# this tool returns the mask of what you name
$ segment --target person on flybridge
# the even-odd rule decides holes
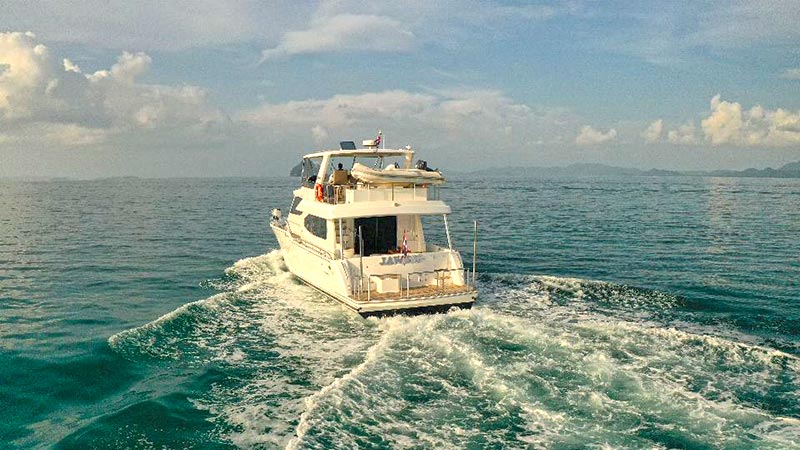
[[[338,163],[337,169],[333,171],[329,179],[329,183],[333,185],[341,185],[348,184],[349,180],[349,175],[348,171],[344,169],[342,163]]]

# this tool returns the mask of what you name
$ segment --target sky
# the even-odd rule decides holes
[[[722,1],[556,1],[548,2],[445,0],[437,1],[228,1],[224,0],[150,1],[85,0],[33,1],[4,0],[0,22],[0,177],[107,177],[284,176],[303,154],[338,146],[338,141],[372,139],[380,129],[388,147],[412,146],[433,166],[462,171],[507,166],[560,166],[576,163],[599,163],[647,169],[733,169],[775,167],[800,159],[800,0]]]

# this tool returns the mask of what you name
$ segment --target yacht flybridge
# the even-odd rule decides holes
[[[476,297],[474,256],[472,268],[465,268],[459,252],[453,249],[447,220],[451,210],[439,197],[439,187],[446,180],[439,172],[428,168],[423,160],[414,164],[414,151],[409,147],[402,149],[380,149],[377,141],[363,141],[363,148],[357,148],[352,141],[342,142],[339,150],[328,150],[306,155],[302,163],[301,185],[296,191],[289,211],[284,218],[280,210],[273,210],[271,226],[280,244],[287,267],[297,277],[364,316],[402,312],[446,311],[452,306],[470,308]],[[443,226],[447,246],[432,244],[426,238],[422,223],[438,220]]]

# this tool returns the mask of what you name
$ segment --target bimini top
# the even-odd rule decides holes
[[[328,156],[333,157],[381,157],[402,156],[408,158],[410,155],[412,159],[415,151],[411,149],[390,149],[368,148],[362,148],[360,149],[347,149],[325,150],[305,155],[304,159],[316,158]]]
[[[451,208],[440,200],[394,201],[379,201],[348,203],[344,203],[336,205],[304,199],[300,205],[300,210],[327,220],[335,220],[341,218],[373,217],[407,215],[415,214],[420,215],[438,215],[451,213]]]

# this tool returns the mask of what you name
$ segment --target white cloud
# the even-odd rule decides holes
[[[49,126],[43,127],[42,131],[45,133],[45,138],[54,145],[63,145],[67,147],[79,147],[93,145],[101,142],[108,137],[108,131],[103,129],[89,128],[74,124],[54,124]]]
[[[315,125],[315,126],[311,128],[312,137],[315,143],[319,144],[323,143],[329,139],[329,134],[327,130],[323,127],[319,125]]]
[[[661,138],[663,130],[663,120],[659,119],[651,123],[640,135],[645,139],[646,142],[651,143],[658,142]]]
[[[93,47],[117,49],[164,50],[172,51],[190,48],[254,41],[275,41],[288,29],[299,26],[306,21],[314,9],[314,4],[303,2],[228,0],[178,0],[174,1],[138,0],[134,2],[121,0],[42,1],[35,6],[29,2],[4,2],[0,19],[0,29],[30,29],[49,42],[78,43]]]
[[[240,116],[246,122],[259,126],[289,126],[294,125],[335,127],[350,126],[366,120],[407,117],[410,111],[424,111],[435,102],[435,96],[423,94],[415,94],[400,90],[350,95],[337,95],[327,99],[318,100],[313,99],[274,104],[266,103],[252,110],[243,112]]]
[[[79,1],[48,2],[46,8],[32,8],[28,2],[6,2],[0,15],[0,29],[31,29],[50,42],[86,45],[93,48],[128,49],[171,51],[235,44],[266,43],[275,53],[266,52],[269,57],[284,55],[353,49],[362,50],[393,51],[399,47],[403,51],[422,40],[431,44],[475,35],[459,32],[467,27],[507,24],[511,21],[536,21],[548,19],[559,11],[554,6],[504,6],[472,0],[445,0],[434,2],[419,0],[400,2],[381,0],[366,3],[352,0],[286,1],[213,0],[171,1],[141,0],[134,2],[118,0],[85,0]],[[350,25],[353,37],[342,29]]]
[[[547,21],[560,13],[564,8],[547,5],[527,5],[511,6],[473,0],[443,0],[435,2],[416,0],[401,2],[382,0],[367,2],[352,0],[329,0],[320,2],[305,25],[291,31],[284,31],[277,45],[262,51],[262,61],[295,55],[353,51],[388,52],[407,52],[426,45],[461,49],[472,40],[506,36],[513,25]]]
[[[744,123],[741,104],[721,101],[719,95],[712,98],[711,102],[712,114],[701,122],[703,130],[707,139],[713,144],[722,144],[742,141],[742,130]]]
[[[667,130],[662,120],[658,120],[650,124],[641,134],[645,141],[651,143],[660,141],[666,131],[666,141],[672,144],[686,146],[697,146],[707,142],[714,146],[763,147],[785,147],[800,144],[800,111],[792,111],[781,108],[770,110],[758,105],[747,109],[737,102],[723,101],[719,95],[715,95],[710,102],[711,111],[701,120],[699,131],[692,119],[681,125]],[[588,142],[593,137],[600,137],[587,129],[586,136]]]
[[[47,142],[49,146],[57,140],[66,147],[97,144],[109,137],[142,130],[174,130],[178,128],[207,129],[210,122],[224,122],[224,115],[207,101],[207,93],[201,88],[190,86],[177,87],[141,84],[136,80],[148,70],[153,60],[144,53],[123,53],[109,70],[101,70],[91,74],[83,74],[79,68],[67,58],[58,58],[31,33],[0,33],[0,66],[5,68],[0,74],[0,124],[18,145],[20,140]]]
[[[800,80],[800,68],[795,68],[791,69],[786,69],[780,76],[780,78],[787,79],[796,80]]]
[[[3,69],[0,73],[0,117],[11,118],[29,114],[27,108],[18,107],[12,108],[13,103],[21,103],[24,98],[32,94],[45,79],[46,73],[49,69],[47,48],[41,45],[36,45],[33,33],[12,32],[14,33],[0,33],[0,65]]]
[[[495,90],[460,89],[416,92],[389,90],[265,104],[237,113],[233,121],[213,105],[206,90],[195,86],[168,86],[143,83],[142,78],[156,61],[145,53],[123,52],[109,68],[88,73],[66,57],[46,47],[31,33],[0,33],[0,100],[1,149],[6,156],[15,154],[16,165],[6,164],[2,171],[14,173],[14,167],[29,169],[24,154],[35,151],[42,155],[68,149],[74,154],[90,155],[93,150],[111,150],[126,161],[137,158],[140,172],[149,165],[142,151],[161,159],[197,148],[235,149],[244,155],[249,153],[251,164],[264,156],[263,151],[255,151],[266,139],[273,143],[276,149],[331,145],[339,140],[371,137],[382,127],[387,145],[425,144],[461,161],[498,154],[539,161],[538,156],[559,144],[569,144],[570,134],[581,122],[565,109],[539,107],[522,104]],[[101,164],[113,164],[100,158],[94,167],[72,167],[79,172],[98,171]],[[216,155],[226,152],[214,150],[207,153]],[[502,164],[492,156],[492,165]],[[289,156],[274,155],[276,161]],[[45,170],[59,172],[56,166]]]
[[[575,139],[575,143],[579,145],[595,145],[612,141],[617,138],[617,131],[612,128],[606,132],[599,131],[588,125],[584,125]]]
[[[262,55],[264,60],[293,55],[302,54],[359,50],[384,52],[407,51],[414,47],[414,34],[397,21],[388,17],[371,15],[343,14],[313,21],[310,28],[303,31],[294,31],[286,33],[277,47],[265,50]]]
[[[717,95],[711,99],[711,112],[709,116],[702,120],[701,124],[706,140],[713,145],[729,145],[758,147],[763,146],[780,147],[800,144],[800,111],[792,112],[779,108],[775,110],[767,110],[760,106],[753,107],[749,110],[745,111],[740,103],[724,101]]]
[[[139,76],[146,72],[149,68],[152,62],[151,58],[146,54],[141,52],[134,54],[124,52],[118,59],[117,63],[113,65],[110,71],[111,75],[117,79],[127,83],[131,83]]]
[[[680,145],[692,145],[696,143],[695,130],[695,126],[691,121],[667,132],[667,139],[669,143]]]
[[[337,95],[324,99],[313,99],[280,103],[267,103],[239,115],[238,119],[257,129],[279,129],[285,133],[306,134],[310,128],[317,144],[331,136],[341,139],[371,136],[379,129],[383,128],[387,145],[404,145],[411,142],[426,142],[430,144],[451,146],[454,150],[468,148],[472,151],[503,150],[526,147],[542,140],[542,136],[554,136],[565,135],[577,125],[577,119],[565,110],[537,108],[515,102],[499,91],[477,90],[457,90],[417,93],[399,90],[348,95]],[[401,136],[409,141],[396,143],[393,139]]]
[[[81,125],[68,123],[26,122],[16,124],[3,139],[0,139],[0,148],[45,148],[52,152],[67,149],[72,149],[100,144],[112,136],[113,132],[107,129],[86,127]]]
[[[260,1],[242,0],[176,0],[172,1],[138,0],[134,2],[121,0],[84,0],[80,1],[50,1],[34,8],[30,2],[16,1],[4,2],[0,19],[0,29],[32,29],[49,42],[75,43],[97,48],[171,51],[243,43],[263,42],[277,45],[286,33],[322,30],[325,20],[341,16],[376,16],[404,24],[400,28],[433,43],[446,39],[469,37],[471,33],[460,33],[464,28],[485,27],[501,30],[515,22],[533,23],[550,19],[569,7],[557,1],[550,5],[523,5],[515,6],[477,0],[410,0],[402,2],[383,0],[367,2],[352,0],[289,1],[271,0]],[[392,33],[396,31],[390,28],[382,31]],[[374,37],[387,45],[381,36]]]
[[[63,58],[63,66],[65,71],[69,72],[82,73],[81,68],[67,58]]]

